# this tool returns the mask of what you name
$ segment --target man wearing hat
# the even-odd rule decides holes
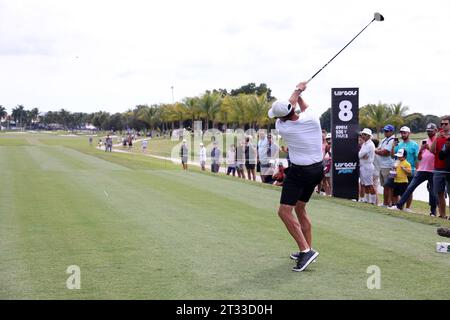
[[[211,151],[211,172],[215,173],[219,173],[221,155],[220,148],[219,150],[218,144],[215,140],[213,144],[213,148]]]
[[[311,262],[315,260],[319,253],[312,249],[311,244],[312,239],[311,222],[306,211],[306,206],[317,184],[321,182],[323,175],[322,133],[320,123],[319,116],[313,113],[300,95],[306,88],[306,82],[300,82],[288,101],[275,101],[268,113],[269,118],[276,118],[276,129],[288,145],[291,164],[283,184],[278,214],[289,232],[296,242],[300,252],[291,254],[291,258],[297,261],[296,265],[291,269],[295,272],[303,271]],[[301,112],[297,114],[295,109],[298,103]],[[292,214],[295,208],[296,217]]]
[[[390,154],[394,157],[398,150],[402,149],[406,150],[407,157],[406,158],[407,161],[411,166],[412,173],[408,177],[409,184],[411,182],[416,172],[417,165],[418,161],[418,156],[419,148],[418,144],[414,141],[410,140],[410,134],[411,132],[409,127],[405,126],[400,128],[401,142],[394,141],[393,147]],[[405,211],[411,212],[410,208],[412,201],[412,193],[406,203],[406,207]]]
[[[391,178],[389,173],[392,169],[394,165],[394,161],[391,156],[391,152],[394,140],[394,130],[395,130],[393,125],[387,124],[383,129],[385,138],[381,142],[379,146],[375,151],[376,156],[380,165],[380,185],[383,186],[383,207],[389,207],[392,205],[393,179]]]
[[[419,164],[416,173],[405,191],[397,203],[396,208],[402,210],[404,205],[417,187],[424,182],[428,181],[430,188],[429,197],[430,215],[436,216],[437,199],[435,194],[433,191],[433,176],[435,157],[435,155],[429,150],[435,138],[437,131],[437,126],[433,123],[429,123],[426,128],[428,139],[423,140],[419,150],[418,156]]]
[[[374,166],[375,150],[375,146],[371,139],[372,137],[372,131],[368,128],[364,128],[362,132],[361,131],[361,136],[364,141],[358,154],[360,166],[360,182],[363,187],[365,192],[366,202],[373,204],[376,204],[376,192],[373,186]]]
[[[206,148],[205,148],[203,143],[200,143],[199,160],[201,167],[202,171],[205,171],[205,167],[207,158],[206,152]]]
[[[188,149],[187,144],[185,139],[183,139],[182,145],[180,149],[180,155],[182,163],[183,169],[184,170],[188,170]]]

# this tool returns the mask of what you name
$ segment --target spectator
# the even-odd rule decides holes
[[[380,173],[381,169],[380,167],[379,156],[378,158],[375,154],[374,161],[374,166],[373,181],[373,185],[375,192],[376,197],[375,202],[375,203],[378,207],[379,200],[378,202],[378,191],[380,184]],[[375,150],[378,148],[379,144],[379,140],[377,139],[372,139],[373,144],[374,142]]]
[[[220,165],[220,150],[216,141],[214,139],[213,148],[211,151],[211,172],[216,173],[220,172],[219,171]]]
[[[252,143],[251,142],[251,138],[249,135],[245,140],[245,166],[247,170],[247,175],[249,180],[251,180],[255,181],[256,179],[256,174],[255,170],[256,164],[256,151]]]
[[[447,190],[449,190],[450,178],[450,138],[447,138],[447,140],[442,149],[439,153],[439,159],[445,161],[446,179],[446,186]]]
[[[436,196],[433,191],[433,174],[435,162],[435,155],[430,152],[430,148],[435,138],[437,131],[437,126],[433,123],[429,123],[427,126],[427,131],[428,139],[422,141],[418,156],[419,164],[416,173],[412,179],[406,190],[400,199],[397,203],[396,207],[402,211],[403,207],[407,200],[417,187],[427,180],[430,187],[429,195],[430,215],[436,216],[436,209],[437,203]]]
[[[408,186],[408,178],[412,173],[412,167],[410,163],[406,159],[408,154],[406,149],[399,149],[395,155],[397,158],[394,165],[395,170],[394,185],[393,200],[398,204],[399,199],[405,192]],[[398,209],[396,205],[394,205],[389,208],[392,209]]]
[[[203,143],[200,143],[199,160],[201,167],[202,171],[205,171],[205,167],[207,158],[206,152],[206,148],[205,148]]]
[[[108,147],[110,152],[112,152],[113,141],[112,137],[109,137]]]
[[[394,165],[394,161],[391,156],[391,152],[394,141],[394,126],[387,124],[383,129],[385,138],[381,142],[379,147],[375,151],[376,157],[380,166],[380,172],[379,176],[380,180],[380,184],[383,188],[383,204],[380,206],[387,207],[392,206],[393,186],[393,179],[389,177],[389,173],[392,169]]]
[[[331,133],[327,133],[329,134],[326,134],[325,145],[323,149],[324,155],[323,161],[324,169],[324,177],[322,181],[322,186],[326,195],[331,197],[331,170],[332,166],[331,139]]]
[[[256,172],[261,172],[261,166],[260,157],[260,153],[264,153],[263,148],[264,150],[264,147],[267,142],[265,130],[260,130],[259,132],[259,136],[257,145],[256,149],[257,153],[256,152],[257,157],[256,168]],[[262,176],[261,178],[262,182],[264,182]]]
[[[236,168],[238,175],[239,178],[245,179],[244,167],[245,163],[245,145],[243,141],[237,146],[236,151]]]
[[[188,147],[185,139],[183,139],[181,148],[180,149],[180,155],[183,168],[183,170],[188,170]]]
[[[276,172],[274,173],[272,177],[273,181],[273,185],[280,186],[282,187],[285,176],[285,170],[284,166],[282,162],[279,162],[278,165]]]
[[[92,145],[93,139],[91,135],[89,138],[89,144]]]
[[[412,178],[415,174],[417,166],[419,146],[415,141],[410,140],[410,128],[406,126],[400,127],[400,132],[402,141],[398,142],[394,140],[393,147],[391,153],[392,157],[401,149],[405,149],[407,156],[406,161],[411,165],[411,171],[412,169],[411,175],[408,176],[408,183],[412,182]],[[412,202],[413,197],[411,193],[410,197],[406,200],[406,207],[405,211],[411,212],[410,206]]]
[[[109,151],[112,152],[112,139],[108,134],[107,137],[105,139],[105,152]]]
[[[129,149],[131,149],[133,144],[133,138],[131,134],[129,134],[127,140],[127,144],[128,142]]]
[[[327,131],[324,129],[322,129],[321,134],[322,132],[322,153],[325,158],[327,143],[326,144]],[[320,194],[325,191],[324,186],[323,180],[317,185],[316,190],[316,191],[319,195]],[[325,161],[323,162],[324,166],[324,171],[325,169]]]
[[[367,202],[365,198],[365,189],[361,182],[361,179],[359,179],[359,202]],[[360,152],[361,148],[365,141],[364,140],[362,137],[362,136],[361,132],[358,137],[358,148]]]
[[[366,127],[362,132],[361,136],[364,141],[358,154],[359,159],[360,163],[360,178],[361,184],[364,188],[366,202],[373,204],[375,204],[376,200],[376,194],[373,185],[373,176],[374,166],[375,148],[374,144],[371,139],[372,137],[372,131]]]
[[[447,141],[450,136],[450,116],[445,116],[441,118],[441,128],[437,134],[435,139],[432,144],[430,150],[435,156],[435,168],[434,172],[433,179],[434,192],[437,197],[440,218],[446,218],[446,205],[445,198],[446,186],[448,175],[448,171],[446,168],[446,162],[439,157],[439,154],[442,150]],[[447,194],[449,194],[449,190],[447,186]]]
[[[261,143],[258,151],[260,163],[261,171],[261,181],[264,183],[272,183],[272,176],[274,173],[273,163],[278,157],[279,152],[279,148],[277,144],[272,141],[272,135],[268,134],[266,139]]]
[[[148,146],[148,142],[147,140],[143,140],[142,143],[142,149],[143,153],[147,153],[146,152]]]
[[[235,177],[236,169],[236,149],[234,144],[231,144],[227,153],[226,157],[227,171],[227,175],[230,175],[231,172]]]

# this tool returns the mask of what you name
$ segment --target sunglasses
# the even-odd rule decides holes
[[[450,123],[442,123],[439,125],[444,126],[445,126],[449,124]]]

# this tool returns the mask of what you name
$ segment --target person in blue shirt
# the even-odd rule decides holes
[[[415,174],[418,162],[419,145],[414,141],[410,140],[409,135],[410,137],[411,132],[409,127],[405,126],[400,128],[401,141],[394,141],[391,152],[392,158],[397,153],[399,149],[403,149],[407,151],[407,155],[406,159],[411,165],[412,172],[410,177],[408,177],[409,183],[408,181],[408,185],[412,180]],[[406,207],[405,211],[411,211],[410,207],[413,199],[412,194],[411,194],[406,203]]]

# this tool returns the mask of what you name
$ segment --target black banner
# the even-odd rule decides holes
[[[347,199],[358,199],[359,175],[358,143],[359,125],[359,88],[332,88],[332,95],[331,122],[332,146],[332,196]]]

